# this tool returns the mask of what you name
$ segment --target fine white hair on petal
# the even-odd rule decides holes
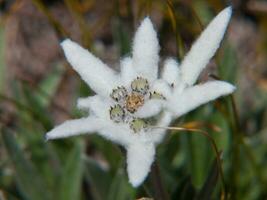
[[[168,84],[173,85],[171,84],[176,85],[180,80],[180,74],[179,76],[180,71],[178,63],[175,59],[171,58],[167,58],[169,59],[165,60],[163,69],[162,73],[162,77]]]
[[[142,76],[152,82],[152,81],[156,79],[158,74],[159,48],[159,42],[158,44],[157,34],[154,29],[151,21],[147,16],[142,22],[137,31],[134,38],[133,45],[133,65],[137,72]]]
[[[128,124],[118,123],[114,123],[114,122],[110,120],[106,120],[105,122],[105,126],[99,131],[99,134],[105,138],[123,146],[127,146],[133,142],[132,137],[133,139],[133,134],[130,129]]]
[[[151,143],[137,143],[135,144],[131,144],[131,145],[127,147],[127,168],[129,179],[129,181],[134,187],[138,187],[144,180],[147,176],[149,172],[155,156],[155,146]]]
[[[79,119],[71,120],[66,121],[60,125],[57,126],[46,134],[46,140],[48,140],[62,138],[78,135],[90,132],[91,133],[99,130],[103,125],[103,121],[100,120],[94,117],[86,117],[88,118],[83,118]]]
[[[231,93],[235,90],[235,86],[229,83],[222,81],[211,81],[206,83],[194,86],[184,90],[182,93],[174,93],[172,100],[168,102],[168,106],[171,113],[172,111],[176,117],[178,117],[196,108],[201,105],[220,97],[223,96],[227,95]]]
[[[157,79],[153,84],[151,88],[151,92],[155,92],[154,91],[158,93],[163,95],[164,97],[168,99],[171,95],[172,92],[171,87],[165,80],[161,79]]]
[[[158,122],[157,122],[156,126],[161,127],[168,127],[170,124],[173,118],[173,116],[171,112],[165,111],[161,114],[161,116]],[[163,139],[165,135],[166,131],[166,129],[162,128],[156,128],[152,130],[150,134],[153,136],[152,139],[155,144],[156,144],[160,143]]]
[[[83,97],[79,98],[78,97],[77,104],[78,109],[85,110],[85,111],[89,110],[90,106],[91,98],[95,98],[91,96],[87,97]]]
[[[111,104],[108,100],[104,99],[100,96],[98,95],[94,95],[96,96],[90,96],[86,98],[79,98],[77,102],[77,107],[80,109],[84,109],[92,111],[93,114],[100,118],[107,119],[109,119],[109,109],[111,105]]]
[[[130,57],[126,57],[121,60],[121,77],[122,81],[127,88],[130,88],[131,82],[138,76],[133,66],[132,59]]]
[[[65,39],[61,44],[67,59],[72,66],[79,74],[84,81],[97,93],[103,96],[108,96],[114,87],[117,83],[118,79],[116,74],[114,70],[113,70],[103,63],[103,62],[88,51],[69,39]]]
[[[222,40],[228,24],[232,13],[232,8],[228,7],[219,13],[212,21],[202,33],[195,43],[193,45],[189,52],[184,59],[180,66],[181,72],[181,78],[183,83],[187,85],[193,85],[196,81],[200,73],[214,55],[220,44],[221,40]]]
[[[163,104],[162,100],[154,99],[149,99],[151,100],[147,100],[144,105],[137,110],[134,115],[137,117],[141,118],[145,118],[152,117],[160,113],[162,109],[162,102]]]

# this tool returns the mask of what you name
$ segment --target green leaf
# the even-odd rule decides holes
[[[41,104],[40,100],[37,99],[34,94],[31,90],[30,88],[25,85],[23,87],[24,96],[26,100],[29,107],[31,107],[33,112],[34,112],[35,116],[42,124],[47,131],[53,127],[51,118],[49,118],[49,115],[46,108]]]
[[[12,132],[5,128],[2,128],[2,138],[8,153],[15,169],[17,182],[20,191],[25,198],[29,200],[47,200],[51,199],[52,200],[52,197],[50,192],[47,188],[39,173],[36,169],[35,167],[30,160],[26,158],[24,153],[20,146],[17,143],[15,137],[14,137]]]
[[[81,142],[77,141],[68,156],[66,156],[66,163],[63,169],[61,176],[59,188],[59,198],[57,199],[66,200],[73,200],[80,199],[81,193],[81,186],[82,180],[83,168],[82,159],[83,145]]]
[[[221,59],[220,60],[218,71],[220,76],[223,80],[228,81],[232,83],[235,83],[238,66],[237,56],[235,51],[231,46],[230,44],[227,44],[223,50],[223,54]]]
[[[125,200],[134,199],[135,193],[135,191],[133,187],[129,184],[127,176],[125,173],[125,171],[123,168],[119,167],[117,173],[114,178],[111,184],[109,191],[107,200],[115,200],[113,199],[120,200]]]
[[[41,81],[37,89],[36,90],[36,98],[40,101],[41,105],[46,106],[48,106],[52,98],[55,94],[58,88],[58,86],[62,78],[63,72],[65,70],[63,70],[61,65],[57,64],[50,73],[46,76],[44,80]]]
[[[219,172],[216,158],[213,162],[211,169],[204,184],[199,192],[197,196],[197,199],[201,200],[203,199],[207,200],[212,199],[212,195],[216,187],[218,180],[219,176]]]
[[[100,166],[101,165],[94,160],[89,157],[87,157],[86,160],[86,179],[89,183],[91,192],[94,200],[104,200],[108,198],[108,193],[109,187],[111,184],[112,178],[111,180],[111,175],[108,173],[109,171]]]

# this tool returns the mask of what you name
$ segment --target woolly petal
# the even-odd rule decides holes
[[[130,88],[131,82],[138,76],[134,68],[133,69],[132,60],[130,57],[127,57],[121,60],[121,77],[122,81],[127,88]]]
[[[173,118],[172,114],[170,113],[172,112],[164,111],[161,116],[156,126],[161,127],[163,127],[161,128],[157,128],[153,129],[151,133],[153,136],[153,142],[156,144],[160,143],[163,139],[165,135],[166,129],[163,128],[164,127],[168,127],[170,124]]]
[[[183,82],[187,85],[193,85],[196,81],[200,73],[214,55],[220,44],[221,40],[222,40],[228,24],[232,13],[231,7],[228,7],[218,14],[212,21],[204,31],[193,45],[191,49],[181,64],[181,76]]]
[[[108,103],[108,100],[104,100],[101,96],[97,95],[93,96],[91,96],[84,98],[79,98],[77,103],[77,107],[80,109],[87,110],[89,109],[95,115],[100,118],[107,119],[109,119],[109,110],[111,105],[109,101]]]
[[[180,80],[180,74],[179,76],[180,71],[179,66],[176,60],[171,58],[170,58],[165,61],[162,73],[162,77],[169,85],[173,85],[173,86],[177,84]]]
[[[151,100],[147,100],[143,106],[137,110],[137,111],[134,115],[137,117],[142,118],[146,118],[154,116],[160,113],[160,112],[162,108],[162,100],[152,99]]]
[[[103,124],[103,122],[96,118],[92,117],[86,117],[88,118],[84,118],[78,119],[65,121],[65,122],[58,126],[57,126],[46,134],[46,139],[48,140],[62,138],[68,137],[72,136],[86,133],[90,132],[94,132],[98,130]]]
[[[153,144],[149,144],[137,143],[138,144],[133,144],[128,147],[127,150],[127,169],[129,178],[129,182],[135,187],[138,187],[144,180],[147,176],[150,170],[152,164],[154,160],[155,152],[155,147]]]
[[[156,80],[152,86],[151,90],[152,94],[154,91],[158,93],[163,95],[164,97],[168,99],[170,96],[172,92],[171,87],[165,80],[159,79],[157,80]]]
[[[99,59],[83,48],[76,43],[69,39],[65,39],[61,44],[67,59],[72,66],[79,74],[84,81],[97,93],[104,96],[108,96],[112,90],[117,84],[118,79],[114,71],[106,65]]]
[[[174,93],[172,100],[169,103],[169,110],[174,113],[177,117],[182,115],[196,108],[201,105],[220,97],[231,93],[235,90],[234,86],[226,82],[222,81],[212,81],[199,85],[194,86],[184,90],[182,93],[177,93],[179,92]]]
[[[133,65],[137,72],[142,76],[150,81],[152,81],[156,79],[157,78],[158,68],[159,54],[158,56],[159,50],[159,46],[158,42],[157,35],[153,27],[151,20],[147,17],[142,22],[135,35],[133,45]]]

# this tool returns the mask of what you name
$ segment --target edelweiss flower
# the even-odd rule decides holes
[[[168,126],[172,120],[188,112],[202,104],[206,103],[219,97],[233,92],[235,87],[226,82],[220,81],[210,81],[204,84],[194,85],[200,73],[207,64],[219,46],[224,34],[231,15],[231,7],[225,9],[213,20],[195,43],[188,54],[184,59],[180,66],[174,59],[169,59],[165,62],[162,75],[158,76],[159,47],[157,35],[149,18],[143,20],[134,37],[132,57],[123,58],[120,64],[120,73],[116,72],[90,53],[69,39],[64,40],[61,44],[66,57],[69,62],[82,78],[96,93],[96,95],[85,98],[78,99],[78,107],[89,111],[89,116],[84,118],[74,120],[70,120],[56,127],[46,134],[47,139],[63,138],[84,133],[92,133],[96,132],[103,137],[121,145],[125,147],[127,151],[127,169],[130,183],[136,187],[142,183],[150,170],[151,165],[154,160],[155,154],[155,146],[162,141],[165,133],[164,129],[154,128]]]

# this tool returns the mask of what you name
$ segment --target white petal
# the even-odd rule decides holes
[[[97,93],[104,96],[108,96],[117,83],[118,79],[115,72],[110,68],[106,65],[99,59],[83,48],[76,43],[69,39],[65,39],[61,44],[67,59],[72,66],[79,74],[84,81]]]
[[[152,86],[150,90],[153,94],[154,91],[158,93],[163,95],[164,97],[168,99],[170,96],[172,92],[171,87],[165,80],[159,79],[155,81]]]
[[[168,127],[170,124],[173,118],[172,114],[170,112],[164,111],[166,112],[163,112],[159,120],[156,125],[156,126],[161,127]],[[156,128],[154,129],[153,129],[151,133],[153,136],[153,142],[157,144],[161,142],[163,139],[165,135],[166,129],[160,128]]]
[[[146,118],[154,116],[160,113],[162,108],[162,100],[154,99],[149,99],[151,100],[147,100],[143,106],[137,110],[134,114],[136,117],[142,118]]]
[[[105,99],[98,95],[94,95],[96,96],[91,96],[84,98],[79,98],[77,103],[77,107],[80,109],[88,110],[89,109],[95,115],[100,118],[106,119],[109,118],[109,111],[111,104],[107,101],[109,100]]]
[[[147,17],[142,22],[135,35],[133,45],[133,65],[137,72],[142,76],[150,81],[152,81],[157,78],[158,68],[159,54],[158,56],[159,50],[159,46],[158,42],[157,35],[153,27],[151,20]]]
[[[94,117],[86,117],[88,118],[84,118],[78,119],[65,121],[65,122],[58,126],[57,126],[46,134],[46,139],[48,140],[52,139],[63,138],[72,136],[86,133],[90,132],[94,132],[96,131],[102,126],[103,122],[99,120]]]
[[[235,89],[235,87],[229,83],[222,81],[211,81],[206,83],[199,85],[194,86],[184,90],[182,93],[174,93],[172,100],[170,101],[168,106],[170,111],[174,113],[177,117],[182,115],[196,108],[201,105],[220,97],[232,93]]]
[[[100,135],[109,140],[110,140],[115,143],[119,144],[123,146],[127,146],[132,142],[131,139],[131,134],[132,134],[128,124],[124,124],[120,123],[117,124],[111,121],[112,120],[107,120],[105,124],[105,127],[100,130],[99,133]]]
[[[145,180],[150,170],[152,162],[153,164],[155,153],[155,148],[153,144],[149,144],[137,143],[138,144],[133,144],[128,147],[127,150],[127,169],[129,178],[129,182],[135,187],[138,187]]]
[[[121,77],[122,81],[127,88],[130,88],[131,82],[138,76],[132,64],[132,59],[129,57],[127,57],[121,60]]]
[[[221,40],[222,40],[228,24],[231,16],[232,10],[230,6],[218,14],[212,21],[208,26],[202,33],[198,39],[193,45],[191,49],[181,64],[181,76],[183,82],[187,85],[193,85],[196,81],[200,73],[214,55],[220,44]]]
[[[162,77],[168,84],[172,85],[176,85],[180,80],[180,74],[179,76],[180,71],[179,66],[176,60],[175,59],[169,58],[164,63],[164,65],[162,73]]]

